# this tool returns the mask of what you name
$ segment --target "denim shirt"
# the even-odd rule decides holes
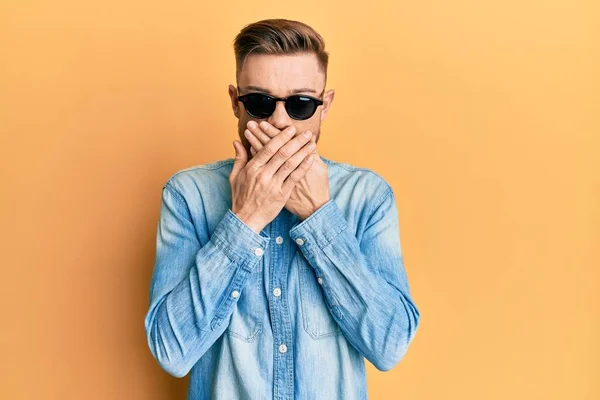
[[[402,359],[417,330],[420,314],[410,294],[401,248],[398,216],[393,189],[383,178],[372,170],[330,160],[320,156],[328,168],[331,199],[303,221],[285,208],[258,234],[232,212],[229,176],[233,166],[233,158],[182,169],[168,179],[162,189],[162,200],[157,230],[156,254],[150,289],[149,308],[144,321],[149,349],[162,368],[175,377],[190,376],[187,398],[192,400],[265,399],[307,400],[311,399],[342,400],[367,399],[365,358],[381,371],[388,371]]]

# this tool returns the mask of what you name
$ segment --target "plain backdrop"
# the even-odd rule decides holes
[[[236,80],[232,41],[243,25],[265,18],[280,17],[305,21],[323,34],[331,56],[327,89],[336,88],[336,97],[323,127],[318,151],[330,159],[373,169],[388,181],[397,195],[404,258],[413,296],[422,314],[419,331],[402,362],[385,374],[368,364],[369,399],[600,399],[600,269],[600,109],[599,4],[596,0],[328,1],[237,1],[213,2],[174,0],[2,1],[0,5],[0,135],[1,188],[0,207],[0,399],[184,399],[188,378],[176,379],[160,369],[148,350],[143,325],[154,258],[156,227],[163,183],[179,169],[234,156],[235,123],[226,88]]]

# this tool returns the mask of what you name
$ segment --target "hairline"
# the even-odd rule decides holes
[[[286,53],[268,53],[257,51],[252,51],[248,52],[240,63],[240,65],[236,66],[236,81],[239,86],[239,77],[248,57],[251,55],[258,55],[277,56],[288,57],[306,55],[313,55],[317,59],[318,71],[324,74],[325,85],[327,81],[327,73],[326,69],[322,66],[318,56],[317,52],[312,50],[304,50],[306,51],[301,51]]]

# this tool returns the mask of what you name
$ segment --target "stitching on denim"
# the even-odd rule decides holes
[[[163,189],[165,189],[172,193],[173,195],[181,205],[185,207],[187,214],[188,219],[193,228],[194,234],[199,244],[203,245],[198,236],[188,203],[182,195],[174,188],[173,188],[168,182],[164,184]]]
[[[369,218],[367,222],[368,223],[371,219],[376,210],[380,207],[387,198],[388,196],[393,195],[393,188],[389,185],[388,184],[386,188],[383,192],[378,198],[377,196],[377,201],[374,202],[375,206],[371,207],[369,211]]]
[[[177,192],[167,181],[163,187],[163,189],[165,189],[169,191],[180,203],[182,205],[186,207],[187,208],[188,206],[184,199],[182,195]],[[189,213],[189,208],[188,211]]]

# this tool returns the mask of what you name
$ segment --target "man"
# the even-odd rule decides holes
[[[145,326],[150,350],[163,369],[180,378],[191,372],[188,400],[220,399],[367,399],[364,357],[383,372],[400,362],[416,332],[420,314],[411,297],[403,262],[394,192],[384,179],[371,170],[329,160],[316,152],[321,126],[334,99],[334,90],[325,91],[328,56],[321,36],[305,23],[275,18],[248,25],[236,36],[237,87],[228,87],[241,141],[233,141],[236,157],[179,170],[164,184],[157,233],[157,249]]]

